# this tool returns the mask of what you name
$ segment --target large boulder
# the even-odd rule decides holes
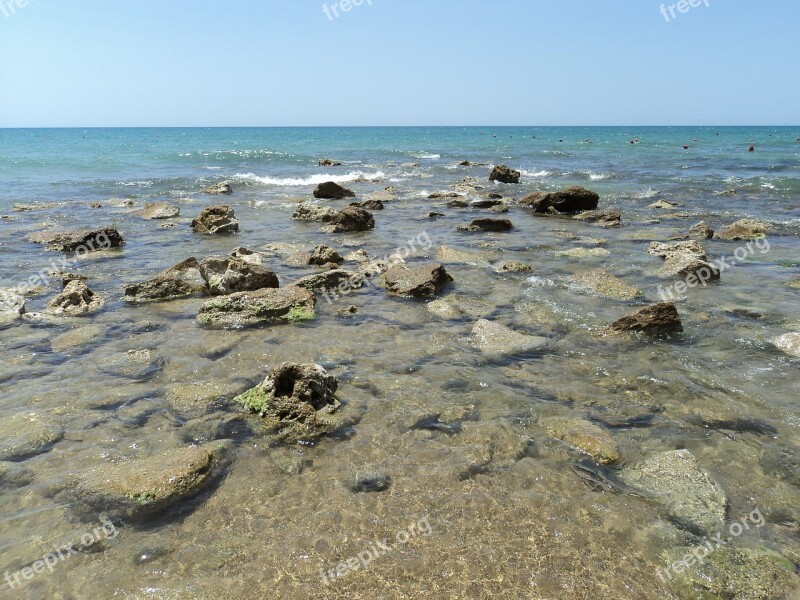
[[[14,322],[20,319],[25,312],[25,306],[26,302],[23,296],[13,291],[7,290],[0,290],[0,326]]]
[[[682,325],[679,314],[673,302],[666,302],[650,306],[630,315],[624,317],[613,323],[610,327],[612,331],[619,332],[635,331],[658,335],[684,331]]]
[[[511,169],[505,165],[499,165],[494,167],[490,175],[489,180],[493,182],[496,181],[509,184],[517,184],[520,182],[521,172]]]
[[[27,237],[30,242],[44,244],[48,250],[72,253],[84,253],[109,249],[121,246],[126,242],[117,229],[111,227],[91,230],[81,230],[69,232],[45,232],[33,234]]]
[[[458,231],[465,232],[507,232],[514,228],[511,221],[506,219],[478,218],[473,220],[468,226],[462,226],[458,228]]]
[[[224,181],[219,183],[212,185],[202,190],[202,193],[213,195],[230,195],[234,192],[231,185],[229,181]]]
[[[146,203],[145,208],[134,212],[133,214],[142,218],[150,220],[157,220],[178,217],[180,213],[180,208],[175,205],[171,205],[165,202],[157,202],[153,203]]]
[[[191,225],[192,229],[199,233],[218,234],[231,234],[239,231],[239,222],[235,217],[234,210],[229,205],[214,205],[204,209],[198,217],[193,220]]]
[[[796,332],[791,332],[775,338],[772,342],[777,348],[788,355],[796,358],[800,358],[800,333]]]
[[[734,223],[730,226],[714,234],[715,239],[736,241],[741,240],[752,240],[765,238],[768,231],[768,225],[753,219],[744,219]]]
[[[391,295],[406,297],[421,298],[433,297],[442,289],[453,280],[441,264],[432,263],[415,267],[408,267],[404,265],[396,265],[387,270],[384,276],[387,292]]]
[[[97,294],[91,290],[81,281],[74,280],[67,283],[63,291],[49,302],[44,312],[49,314],[70,316],[85,315],[98,311],[104,305],[104,300]]]
[[[329,225],[323,227],[323,231],[329,233],[337,233],[367,231],[375,228],[375,222],[373,216],[367,211],[357,207],[349,206],[335,214],[331,220]]]
[[[671,244],[652,242],[648,250],[649,254],[663,258],[665,262],[664,267],[659,271],[659,275],[667,278],[680,277],[684,278],[693,276],[703,281],[715,280],[720,278],[720,271],[710,260],[701,246],[697,241],[693,240]]]
[[[338,388],[338,381],[335,376],[328,374],[320,365],[308,364],[283,363],[272,371],[262,384],[238,396],[235,400],[250,412],[257,414],[263,418],[268,427],[277,432],[283,441],[294,444],[303,441],[312,441],[338,427],[341,422],[334,416],[341,405],[335,394]]]
[[[542,349],[549,343],[548,339],[542,336],[536,336],[518,332],[495,322],[480,318],[475,324],[472,331],[472,335],[475,346],[482,351],[488,354],[506,355],[511,354],[519,354],[537,351]]]
[[[336,210],[334,208],[326,206],[319,206],[307,203],[303,203],[298,205],[292,216],[292,219],[296,220],[320,222],[328,222],[332,220],[336,214]]]
[[[320,184],[319,184],[313,193],[314,197],[318,199],[334,199],[338,200],[350,197],[355,197],[355,192],[345,188],[334,182],[325,182]]]
[[[599,202],[599,194],[579,186],[572,186],[556,192],[535,192],[519,200],[519,204],[533,208],[534,212],[538,214],[569,214],[597,210]]]
[[[197,320],[201,325],[212,328],[238,328],[300,322],[316,318],[315,306],[316,302],[314,295],[301,287],[292,286],[278,289],[267,288],[251,292],[240,292],[227,296],[222,296],[208,301],[201,307]]]
[[[144,302],[165,301],[196,296],[205,295],[209,293],[208,285],[201,272],[199,262],[194,258],[190,258],[164,271],[151,280],[125,286],[124,301],[140,303]]]
[[[229,256],[230,257],[210,257],[202,260],[199,264],[199,269],[202,277],[207,282],[209,291],[213,295],[224,295],[246,291],[253,291],[265,288],[279,288],[278,277],[271,271],[257,264]]]
[[[618,461],[620,457],[618,443],[607,431],[585,420],[565,417],[554,417],[543,419],[540,423],[549,436],[558,439],[587,454],[598,464],[612,464]]]

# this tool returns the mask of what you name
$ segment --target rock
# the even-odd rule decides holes
[[[207,282],[209,291],[213,295],[226,295],[237,292],[253,291],[265,288],[279,288],[278,278],[275,273],[261,266],[233,257],[209,257],[199,262],[199,268],[202,278]]]
[[[610,327],[612,331],[620,332],[629,331],[639,331],[655,335],[666,334],[683,331],[681,320],[674,303],[666,302],[650,306],[616,321]]]
[[[338,253],[327,245],[321,244],[314,248],[311,254],[308,264],[322,266],[330,264],[341,264],[344,260]]]
[[[65,287],[72,281],[86,281],[89,279],[85,275],[74,273],[60,273],[54,273],[54,275],[59,275],[61,278],[62,286]]]
[[[250,264],[259,266],[263,264],[264,258],[260,253],[248,249],[244,247],[239,247],[232,251],[229,256],[240,260]]]
[[[521,173],[518,171],[509,169],[506,165],[499,165],[494,167],[490,175],[489,180],[493,182],[498,181],[502,183],[513,184],[518,184],[520,181]]]
[[[753,219],[743,219],[722,230],[715,233],[714,236],[717,239],[734,241],[735,240],[752,240],[765,238],[768,231],[768,225]]]
[[[388,187],[386,190],[369,193],[366,197],[366,201],[379,201],[382,203],[390,202],[396,199],[391,190],[390,192]]]
[[[572,186],[557,192],[535,192],[519,200],[519,204],[533,208],[536,214],[565,214],[596,210],[599,203],[599,194],[579,186]]]
[[[540,336],[535,336],[514,331],[500,324],[481,318],[474,326],[472,332],[474,342],[477,348],[486,353],[502,355],[507,354],[521,354],[541,350],[550,342],[547,338]]]
[[[120,353],[104,357],[98,361],[97,365],[99,370],[104,373],[117,377],[128,379],[139,382],[147,381],[160,373],[166,365],[166,360],[149,349],[139,349]]]
[[[602,211],[593,210],[589,211],[586,211],[573,216],[573,220],[593,223],[602,227],[611,228],[620,227],[621,223],[621,213],[618,211]]]
[[[500,199],[488,198],[489,197],[472,201],[469,205],[471,208],[486,209],[495,207],[500,206],[504,206],[504,202]]]
[[[719,196],[734,196],[738,193],[736,189],[729,189],[722,191],[718,192],[714,192],[714,194],[712,195]]]
[[[314,295],[306,290],[295,285],[285,288],[275,289],[267,288],[252,292],[241,292],[207,301],[201,308],[197,320],[201,325],[213,328],[238,328],[254,326],[266,326],[284,323],[295,323],[316,318]]]
[[[66,286],[62,292],[49,302],[44,312],[49,314],[73,316],[89,314],[97,311],[104,305],[104,300],[92,291],[81,281],[70,281]]]
[[[772,343],[780,350],[788,355],[796,358],[800,358],[800,333],[795,332],[791,332],[778,337],[772,340]]]
[[[341,186],[334,182],[326,182],[318,185],[314,191],[313,196],[318,199],[335,199],[337,200],[349,197],[355,197],[355,193]]]
[[[330,222],[330,225],[323,227],[323,231],[329,233],[336,233],[366,231],[374,229],[375,225],[373,216],[368,212],[358,207],[348,206],[343,209],[334,215]]]
[[[106,250],[124,245],[125,241],[118,231],[113,228],[104,228],[95,230],[81,230],[70,232],[46,232],[33,234],[27,237],[31,242],[44,244],[48,250],[80,254],[95,251]]]
[[[171,205],[165,202],[158,202],[154,203],[146,203],[145,208],[134,212],[133,214],[142,218],[152,220],[166,219],[178,217],[180,213],[180,208],[175,205]]]
[[[352,206],[369,210],[384,210],[384,203],[380,200],[366,200],[362,202],[356,202],[349,204]]]
[[[719,270],[711,261],[697,241],[687,241],[673,244],[667,244],[656,242],[651,243],[647,253],[665,259],[665,265],[659,272],[660,276],[669,278],[674,277],[687,278],[691,276],[704,281],[719,279],[721,274]]]
[[[0,326],[8,324],[19,320],[26,311],[26,299],[21,295],[9,290],[0,290]]]
[[[318,162],[318,166],[329,167],[341,166],[342,164],[341,162],[332,160],[333,159],[325,158],[324,159],[320,159]]]
[[[296,281],[292,285],[297,286],[312,292],[332,292],[342,285],[346,283],[344,292],[359,288],[363,285],[364,277],[359,273],[341,269],[336,269],[307,276]]]
[[[33,203],[31,204],[17,203],[13,205],[13,210],[19,212],[30,212],[40,210],[48,210],[53,208],[57,208],[59,205],[55,203]]]
[[[333,417],[341,405],[335,394],[338,388],[338,381],[336,377],[328,374],[320,365],[306,364],[283,363],[272,371],[262,384],[235,398],[245,409],[262,417],[269,428],[278,432],[281,439],[286,442],[293,443],[312,441],[336,428],[340,423]]]
[[[448,320],[460,319],[463,315],[461,311],[452,303],[445,299],[438,299],[426,304],[426,309],[437,317]]]
[[[217,479],[227,459],[226,447],[218,442],[201,446],[180,448],[149,457],[118,463],[107,463],[79,474],[74,493],[81,504],[94,513],[105,512],[112,519],[129,519],[136,520],[159,513],[180,502],[195,496]]]
[[[434,211],[432,211],[423,216],[423,218],[431,219],[435,219],[439,217],[442,217],[447,216],[443,213],[438,212]]]
[[[317,206],[312,204],[304,203],[299,205],[298,206],[291,218],[297,220],[319,222],[330,222],[336,214],[336,210],[334,208],[325,206]]]
[[[701,221],[690,228],[688,234],[690,238],[701,240],[713,238],[714,234],[714,230],[708,226],[705,221]]]
[[[225,181],[212,185],[202,190],[202,193],[206,194],[215,195],[229,195],[233,193],[232,185],[228,181]]]
[[[419,298],[433,297],[453,280],[441,264],[430,263],[421,266],[411,267],[400,265],[391,267],[384,275],[386,288],[389,295]]]
[[[688,528],[710,533],[721,531],[724,525],[727,501],[724,491],[700,466],[695,457],[686,449],[658,453],[637,465],[623,469],[620,474],[622,481],[628,485],[640,489],[660,502],[677,522]]]
[[[239,231],[239,223],[235,216],[233,209],[227,205],[216,205],[205,208],[197,218],[193,220],[191,225],[192,229],[199,233],[218,234],[231,234]]]
[[[576,259],[595,258],[605,257],[610,255],[610,252],[604,248],[573,248],[568,250],[555,252],[556,255],[563,256]]]
[[[345,261],[362,263],[370,261],[370,257],[368,253],[363,249],[358,250],[347,254],[344,258]]]
[[[378,493],[388,490],[391,484],[391,477],[381,473],[369,473],[363,474],[356,477],[355,481],[350,484],[350,489],[354,494],[363,493]]]
[[[558,439],[587,454],[598,464],[612,464],[617,462],[620,458],[618,442],[606,431],[586,420],[573,418],[554,417],[543,419],[540,423],[549,436]]]
[[[467,226],[458,227],[458,231],[467,232],[505,232],[513,229],[513,225],[510,220],[504,219],[481,218],[475,219]]]
[[[679,204],[663,200],[659,200],[654,203],[650,204],[647,208],[656,209],[668,209],[666,210],[672,209],[678,206]]]
[[[428,199],[445,199],[462,198],[461,194],[457,192],[436,192],[428,195]]]
[[[123,300],[136,303],[160,301],[166,301],[203,295],[210,293],[208,285],[201,272],[199,264],[195,258],[190,258],[161,273],[151,280],[126,286]]]
[[[72,329],[54,337],[50,340],[51,350],[54,352],[64,352],[75,348],[82,349],[103,338],[106,329],[98,325],[89,325]]]
[[[12,462],[0,461],[0,487],[11,488],[19,488],[30,484],[35,479],[34,475],[30,470]]]
[[[594,269],[596,270],[585,271],[574,275],[569,279],[577,286],[603,297],[625,301],[633,300],[643,296],[641,291],[629,285],[604,269]]]
[[[494,270],[499,273],[507,273],[511,272],[520,273],[525,273],[530,272],[533,270],[531,266],[523,263],[510,261],[502,261],[493,266]]]
[[[465,208],[469,206],[469,202],[464,199],[459,197],[460,198],[452,200],[447,202],[446,206],[452,208]]]
[[[38,413],[28,411],[4,416],[0,423],[0,461],[20,461],[45,452],[53,445],[63,438],[63,429],[56,421],[49,417]]]
[[[98,202],[94,202],[89,204],[89,207],[93,209],[100,209],[102,208],[102,204]]]
[[[350,306],[337,311],[337,316],[344,317],[348,317],[355,316],[359,311],[357,307],[353,305]]]

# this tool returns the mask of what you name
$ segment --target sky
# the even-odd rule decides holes
[[[796,0],[691,0],[700,5],[680,13],[677,0],[419,0],[362,0],[358,7],[343,0],[177,0],[0,0],[0,127],[494,125],[800,125],[800,3]]]

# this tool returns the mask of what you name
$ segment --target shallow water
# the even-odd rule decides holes
[[[729,522],[760,509],[767,525],[742,534],[735,544],[766,546],[800,564],[800,492],[797,487],[800,428],[798,362],[771,346],[772,337],[800,329],[796,282],[800,277],[800,144],[790,129],[486,129],[369,130],[28,130],[0,132],[0,215],[0,286],[16,286],[61,257],[25,240],[29,232],[114,224],[128,240],[124,248],[70,260],[67,271],[80,272],[107,302],[101,314],[57,324],[20,324],[0,329],[0,418],[31,411],[52,417],[65,433],[45,451],[17,463],[31,474],[27,485],[0,484],[0,567],[13,572],[96,527],[101,515],[80,521],[66,491],[73,475],[107,461],[122,461],[214,439],[233,438],[236,456],[223,481],[169,518],[140,526],[119,523],[118,535],[91,552],[73,556],[2,597],[70,598],[651,598],[688,597],[659,581],[655,569],[701,539],[672,522],[648,499],[587,484],[573,469],[582,455],[545,435],[537,420],[554,415],[586,418],[605,427],[620,444],[622,459],[609,475],[659,451],[688,448],[727,494]],[[382,258],[414,238],[428,240],[407,261],[436,260],[441,246],[474,254],[464,262],[443,261],[455,281],[443,296],[462,300],[464,318],[445,321],[428,312],[422,302],[388,298],[380,287],[368,287],[331,304],[320,298],[318,319],[305,324],[243,331],[204,331],[194,322],[202,299],[132,307],[121,301],[123,285],[143,280],[184,259],[288,243],[307,250],[323,242],[343,253],[360,248]],[[603,326],[659,297],[661,260],[646,254],[650,241],[667,241],[703,218],[716,229],[750,215],[770,223],[769,249],[724,272],[720,282],[690,291],[678,305],[686,332],[668,341],[599,336]],[[350,427],[313,445],[283,447],[228,402],[284,361],[319,363],[338,377]],[[469,176],[509,197],[578,183],[601,193],[601,207],[622,210],[623,228],[607,229],[568,220],[535,217],[513,203],[507,216],[516,228],[507,234],[462,234],[455,228],[486,212],[442,207],[446,201],[426,199]],[[392,186],[397,198],[375,213],[376,230],[364,234],[328,235],[315,224],[291,221],[295,204],[333,174],[360,196]],[[486,355],[471,345],[470,330],[480,317],[551,339],[545,351],[499,358]],[[600,298],[571,286],[569,275],[601,266],[642,291],[646,299],[625,302]],[[431,527],[362,569],[325,584],[321,574],[422,519]],[[204,206],[221,201],[234,207],[243,230],[232,238],[192,234],[188,223]],[[182,208],[172,229],[128,214],[151,200],[169,200]],[[524,171],[520,187],[488,184],[488,167],[454,167],[461,160],[508,164]],[[156,358],[151,369],[133,374],[111,363],[130,350],[149,350]],[[455,435],[413,427],[423,416],[462,415],[462,430]],[[375,473],[392,477],[386,492],[353,494],[354,479]],[[312,271],[286,267],[281,253],[272,252],[266,262],[284,285]],[[225,177],[235,184],[231,197],[203,196],[198,190]],[[28,312],[39,311],[60,288],[57,280],[28,299]],[[734,421],[768,425],[760,433],[704,426],[703,422]],[[496,273],[490,264],[499,260],[527,262],[531,273]],[[739,242],[702,242],[712,259],[732,254]],[[609,255],[579,258],[558,254],[573,248],[606,248]],[[646,208],[660,197],[680,204],[674,212]],[[13,203],[54,203],[53,207],[24,212],[12,210]],[[326,155],[346,163],[324,170],[315,162]],[[360,309],[353,318],[337,317],[338,310],[352,304]],[[132,198],[136,207],[117,207],[110,198]],[[421,218],[433,209],[447,214],[435,220]],[[733,198],[713,193],[736,187]],[[745,151],[753,138],[758,152]]]

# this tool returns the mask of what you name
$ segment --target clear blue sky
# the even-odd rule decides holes
[[[9,17],[0,8],[0,127],[37,126],[528,125],[800,124],[800,2],[796,0],[709,0],[668,22],[660,12],[661,0],[373,0],[329,20],[319,0],[31,0],[21,9],[14,0],[1,0]]]

